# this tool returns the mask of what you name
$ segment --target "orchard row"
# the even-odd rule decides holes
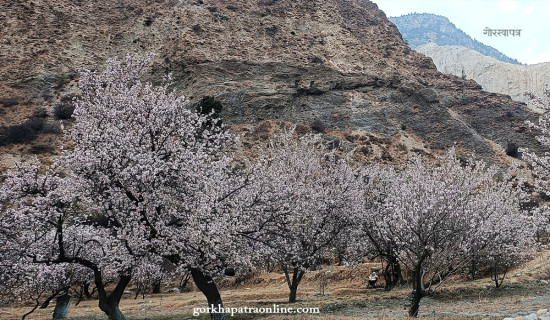
[[[191,111],[184,98],[169,92],[168,85],[156,86],[140,81],[152,58],[132,56],[123,61],[111,60],[103,73],[83,72],[79,82],[81,95],[75,102],[74,121],[67,133],[70,143],[54,165],[22,164],[6,176],[0,191],[0,296],[5,304],[22,299],[35,302],[35,308],[78,285],[93,282],[101,310],[112,320],[125,319],[118,306],[125,289],[132,282],[138,284],[155,283],[169,276],[189,274],[212,306],[223,306],[214,280],[230,268],[239,272],[262,269],[267,265],[277,265],[285,274],[290,292],[289,302],[296,301],[298,287],[305,272],[319,262],[337,258],[355,263],[365,257],[383,259],[387,266],[384,275],[387,290],[398,283],[404,268],[411,276],[412,289],[410,315],[417,316],[420,300],[434,291],[447,277],[472,265],[491,269],[497,287],[507,269],[527,259],[539,247],[535,237],[543,232],[548,219],[545,209],[526,210],[527,196],[513,168],[505,172],[475,160],[460,161],[452,150],[429,166],[417,157],[401,168],[356,164],[338,150],[325,148],[319,136],[309,135],[297,136],[292,129],[270,140],[268,145],[257,147],[249,159],[238,153],[238,139],[226,130],[218,119],[216,109]],[[549,163],[547,158],[525,153],[540,178],[546,175]],[[539,128],[547,135],[547,123],[543,114]],[[541,179],[539,187],[545,189],[549,180]],[[224,319],[224,314],[212,314],[212,318]]]

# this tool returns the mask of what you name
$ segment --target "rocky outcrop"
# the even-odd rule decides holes
[[[206,95],[215,96],[225,104],[222,116],[225,122],[236,127],[246,125],[254,126],[272,120],[298,123],[308,128],[314,123],[330,134],[355,145],[365,144],[358,149],[382,159],[390,159],[404,148],[408,151],[442,149],[452,146],[488,159],[502,160],[504,147],[511,140],[519,146],[538,150],[539,146],[524,121],[538,117],[522,104],[501,95],[485,92],[474,82],[438,72],[431,59],[410,49],[402,39],[398,30],[374,4],[366,0],[161,0],[153,1],[119,0],[105,4],[92,1],[59,0],[54,2],[45,0],[15,1],[0,0],[0,20],[5,27],[0,36],[0,55],[5,58],[0,66],[0,99],[15,99],[17,103],[0,110],[5,115],[2,125],[19,121],[40,105],[50,109],[65,96],[77,93],[74,86],[80,69],[101,69],[107,59],[132,53],[155,53],[153,70],[149,80],[159,81],[170,72],[174,80],[174,89],[194,102]],[[407,140],[412,143],[391,147],[385,155],[376,145],[384,141],[389,145]]]
[[[527,90],[534,90],[540,94],[542,94],[545,84],[550,84],[550,62],[531,65],[516,65],[499,61],[491,57],[485,56],[473,50],[459,46],[439,46],[433,43],[416,47],[417,51],[431,58],[440,72],[458,76],[462,76],[463,70],[466,79],[472,79],[481,85],[483,89],[489,92],[499,93],[508,95],[516,101],[527,102],[523,94]]]
[[[541,309],[536,312],[530,313],[526,315],[511,317],[506,317],[501,320],[549,320],[550,318],[550,311],[547,309]]]

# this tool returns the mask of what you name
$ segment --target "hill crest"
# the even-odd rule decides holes
[[[486,56],[490,56],[500,61],[515,64],[522,64],[515,59],[509,57],[492,47],[484,44],[472,38],[463,31],[457,27],[446,17],[440,15],[425,13],[412,13],[398,17],[390,17],[389,20],[393,22],[399,29],[403,36],[412,49],[416,49],[419,46],[433,42],[440,46],[462,46],[476,51]]]

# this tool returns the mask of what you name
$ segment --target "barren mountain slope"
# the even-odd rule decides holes
[[[519,65],[501,62],[491,57],[485,56],[473,50],[459,46],[439,46],[433,43],[418,46],[415,50],[431,58],[436,65],[439,71],[458,76],[462,76],[462,69],[467,79],[473,79],[483,87],[486,91],[510,95],[516,101],[527,102],[523,94],[526,90],[534,90],[542,94],[544,86],[550,83],[550,63],[543,63],[531,65]]]
[[[0,101],[11,102],[0,108],[1,125],[19,123],[41,105],[49,110],[65,96],[77,92],[74,85],[81,68],[101,69],[109,57],[121,57],[129,53],[155,53],[155,62],[151,79],[158,82],[168,73],[172,73],[176,90],[195,101],[206,95],[217,96],[225,105],[222,116],[228,124],[257,124],[263,120],[282,120],[323,127],[334,136],[349,140],[352,145],[363,144],[365,154],[378,152],[375,146],[382,137],[388,143],[408,141],[403,149],[445,148],[455,144],[484,158],[499,159],[503,147],[511,140],[521,147],[539,148],[523,121],[537,117],[524,106],[505,96],[483,92],[476,83],[438,72],[430,59],[412,50],[403,42],[397,29],[374,4],[366,0],[211,0],[151,1],[121,0],[105,2],[92,1],[0,0],[0,62]],[[341,132],[345,130],[367,136],[363,139]],[[399,156],[405,154],[398,148],[389,150]]]

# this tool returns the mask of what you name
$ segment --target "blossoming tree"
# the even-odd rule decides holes
[[[543,147],[550,148],[550,86],[546,85],[541,96],[534,91],[527,91],[523,94],[528,98],[528,102],[538,108],[542,109],[543,111],[539,118],[537,123],[528,122],[529,126],[539,131],[540,135],[536,137]],[[542,154],[537,154],[527,149],[519,149],[522,153],[523,158],[532,166],[534,173],[536,190],[546,196],[550,195],[550,153],[547,151]],[[548,225],[549,210],[548,206],[541,206],[536,211],[536,216],[540,219],[542,227],[540,231],[548,232]]]
[[[243,224],[232,196],[244,185],[244,181],[235,174],[225,150],[235,140],[219,125],[214,125],[209,115],[196,113],[188,108],[185,99],[168,92],[168,85],[154,86],[140,81],[150,63],[150,57],[144,58],[129,56],[126,61],[110,60],[104,73],[83,72],[79,82],[81,97],[75,101],[74,122],[69,135],[72,143],[59,163],[60,169],[56,173],[39,178],[56,183],[46,196],[47,201],[37,197],[35,191],[27,194],[40,204],[24,229],[38,224],[51,239],[44,242],[37,237],[25,239],[37,247],[31,263],[65,263],[78,264],[92,271],[99,296],[99,307],[112,319],[125,319],[118,307],[124,289],[133,277],[143,280],[143,274],[157,273],[163,261],[170,261],[180,270],[190,270],[195,283],[207,298],[209,304],[219,308],[223,306],[212,276],[221,272],[229,265],[236,266],[247,263],[247,255],[238,253],[246,248],[246,242],[241,242],[234,231]],[[10,203],[3,217],[11,217],[15,221],[31,209]],[[104,282],[118,280],[115,290],[108,295],[104,289]],[[213,318],[224,318],[224,314],[212,314]],[[52,197],[60,197],[63,202],[59,204]],[[28,181],[23,175],[21,181]]]
[[[384,168],[377,166],[369,166],[363,169],[362,177],[364,196],[364,206],[361,212],[367,215],[364,219],[360,219],[354,231],[355,238],[360,240],[351,243],[356,252],[355,257],[361,259],[366,256],[372,259],[379,258],[385,261],[386,265],[383,272],[385,283],[385,290],[389,291],[395,287],[402,279],[402,272],[398,257],[399,249],[396,238],[388,235],[388,218],[385,205],[388,197],[393,190],[398,173],[392,167]]]
[[[66,290],[73,285],[93,277],[99,294],[100,306],[111,318],[115,319],[118,312],[118,302],[131,276],[131,260],[125,247],[109,230],[90,222],[87,216],[80,213],[75,194],[81,187],[74,179],[61,177],[59,173],[49,170],[42,172],[42,168],[35,166],[21,166],[7,178],[0,190],[0,200],[7,205],[0,218],[3,241],[3,248],[9,248],[4,260],[7,269],[11,269],[8,285],[22,298],[32,295],[36,305],[40,304],[40,299],[48,296],[35,294],[37,289],[53,294]],[[105,284],[112,281],[118,281],[116,288],[110,295],[105,292]]]
[[[482,255],[487,259],[503,257],[517,263],[522,251],[530,248],[534,230],[531,219],[521,211],[521,191],[512,180],[498,181],[496,167],[489,168],[482,162],[469,161],[466,165],[462,165],[452,150],[435,166],[427,166],[418,158],[413,159],[404,170],[384,175],[391,181],[383,181],[385,192],[382,200],[376,205],[366,207],[364,220],[364,224],[370,228],[367,237],[374,248],[382,248],[391,247],[397,256],[400,264],[410,272],[413,290],[411,296],[410,316],[417,317],[421,299],[432,292],[451,275],[462,268],[474,254]],[[373,225],[373,221],[379,222]]]
[[[361,204],[361,192],[355,170],[344,160],[337,158],[334,152],[329,152],[321,143],[319,137],[309,136],[294,139],[292,130],[270,141],[269,147],[262,149],[259,159],[254,165],[252,182],[243,195],[249,202],[243,206],[252,222],[251,229],[241,232],[244,237],[259,243],[263,256],[268,257],[277,263],[284,273],[290,290],[289,302],[296,302],[297,288],[305,273],[321,256],[324,251],[329,249],[351,227],[356,213]]]

